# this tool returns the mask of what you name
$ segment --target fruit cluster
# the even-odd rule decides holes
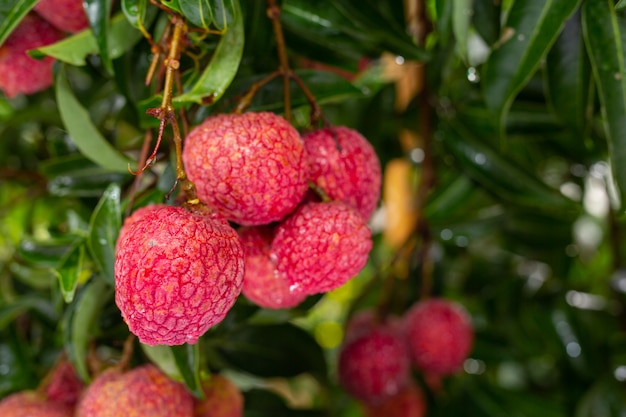
[[[347,392],[363,404],[367,415],[383,415],[389,417],[421,417],[425,415],[426,403],[421,390],[411,377],[411,365],[431,379],[452,374],[459,370],[470,353],[473,342],[473,329],[470,317],[461,305],[444,299],[435,298],[415,303],[401,318],[393,317],[379,321],[373,310],[365,310],[354,315],[348,323],[344,342],[341,348],[338,363],[339,382]]]
[[[371,233],[366,223],[375,208],[380,195],[381,169],[377,156],[368,141],[356,131],[343,127],[320,129],[302,137],[284,118],[274,113],[222,114],[209,117],[186,137],[182,157],[188,177],[195,184],[201,205],[186,204],[181,207],[158,205],[141,208],[126,220],[118,238],[115,264],[116,302],[129,328],[143,343],[174,345],[194,342],[212,326],[220,322],[242,291],[249,300],[264,308],[288,308],[297,305],[310,295],[331,291],[356,276],[366,263],[372,246]],[[310,190],[309,183],[322,192],[322,198]]]

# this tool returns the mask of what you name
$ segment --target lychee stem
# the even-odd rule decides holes
[[[287,121],[291,122],[291,108],[290,85],[290,69],[286,51],[286,47],[280,17],[281,11],[275,0],[267,0],[268,7],[267,10],[267,14],[272,23],[274,34],[276,41],[280,66],[279,69],[283,76],[284,98],[284,116]]]

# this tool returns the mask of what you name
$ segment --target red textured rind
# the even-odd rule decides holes
[[[74,368],[70,362],[65,361],[58,364],[54,369],[49,383],[45,388],[45,393],[50,400],[53,401],[64,404],[70,407],[74,407],[77,403],[84,387],[84,383],[77,375]]]
[[[381,165],[373,146],[359,132],[343,126],[338,127],[326,128],[312,132],[305,136],[304,140],[308,163],[310,180],[323,190],[331,199],[343,201],[357,208],[365,219],[369,219],[376,207],[380,197],[381,189]]]
[[[66,32],[75,33],[87,28],[89,24],[83,5],[82,0],[41,0],[35,5],[34,10],[46,20],[60,30]]]
[[[183,159],[188,176],[196,185],[199,198],[226,218],[242,225],[260,225],[280,220],[294,209],[303,197],[307,189],[307,168],[304,147],[299,133],[283,118],[272,113],[224,114],[210,117],[190,132],[185,141]]]
[[[193,417],[193,398],[183,385],[170,379],[155,366],[149,363],[125,373],[115,370],[106,371],[95,380],[86,390],[76,410],[76,417],[175,417]]]
[[[349,319],[346,325],[344,340],[344,344],[378,328],[383,328],[392,332],[405,343],[404,323],[400,317],[394,316],[388,316],[382,321],[378,318],[374,309],[365,309],[357,312]]]
[[[442,299],[430,299],[416,304],[408,310],[405,316],[405,329],[412,358],[416,366],[425,372],[442,376],[451,374],[459,370],[471,351],[473,343],[474,335],[471,318],[462,306],[454,302]]]
[[[365,405],[365,417],[422,417],[426,416],[427,406],[426,400],[421,389],[414,384],[411,384],[398,393],[379,404],[369,405]]]
[[[22,391],[8,396],[0,402],[0,416],[5,417],[73,417],[73,408],[61,403],[56,403],[47,399],[44,395],[33,391]]]
[[[275,262],[277,271],[285,276],[290,286],[291,291],[309,295],[318,293],[327,292],[339,287],[358,274],[365,265],[372,246],[371,233],[361,215],[352,207],[342,202],[333,202],[329,203],[308,203],[301,206],[278,226],[272,246],[271,259]]]
[[[125,321],[133,333],[137,335],[142,343],[173,345],[193,343],[212,326],[222,321],[241,291],[244,269],[243,251],[237,233],[226,223],[203,215],[191,213],[182,208],[162,205],[139,214],[123,226],[117,245],[115,268],[115,299]]]
[[[405,344],[391,331],[382,328],[378,328],[351,341],[341,347],[338,364],[339,381],[346,391],[356,398],[366,403],[371,404],[379,403],[396,394],[410,382],[410,358]]]
[[[306,294],[290,292],[290,285],[284,276],[275,270],[275,265],[270,258],[271,244],[274,234],[274,228],[267,226],[258,226],[256,227],[245,227],[238,230],[244,251],[245,259],[245,272],[242,292],[246,298],[261,307],[271,309],[278,309],[295,307],[306,298]]]
[[[244,398],[240,390],[228,379],[220,375],[214,375],[208,380],[202,382],[202,386],[205,396],[205,400],[194,400],[194,417],[243,417]]]
[[[31,94],[45,89],[52,85],[53,81],[52,72],[53,58],[47,57],[40,60],[33,59],[27,54],[28,50],[51,44],[63,38],[63,34],[45,20],[34,14],[28,14],[0,47],[0,89],[4,91],[7,97],[11,98],[19,94]]]

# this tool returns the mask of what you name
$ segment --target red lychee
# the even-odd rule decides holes
[[[112,417],[127,416],[156,417],[193,417],[193,398],[183,385],[170,379],[155,366],[150,364],[144,365],[127,372],[122,372],[116,369],[110,369],[101,374],[86,390],[76,410],[76,417]]]
[[[430,374],[443,376],[451,374],[460,369],[471,351],[474,335],[473,328],[470,316],[460,304],[444,299],[435,298],[415,303],[407,312],[405,316],[405,329],[410,352],[415,365],[423,371]]]
[[[46,20],[52,24],[57,28],[65,32],[75,33],[87,28],[89,24],[82,0],[41,0],[35,5],[34,10]]]
[[[302,199],[307,189],[307,168],[304,147],[299,133],[283,118],[273,113],[223,114],[210,117],[190,132],[186,139],[183,157],[188,176],[196,185],[199,198],[228,219],[242,225],[260,225],[280,220],[294,209]]]
[[[341,347],[338,363],[339,382],[349,394],[365,403],[371,404],[378,403],[396,394],[410,382],[410,359],[405,343],[396,335],[387,329],[380,327],[349,341]]]
[[[227,378],[220,375],[213,375],[210,379],[202,382],[202,386],[205,396],[205,400],[195,400],[194,404],[194,417],[243,417],[244,399],[240,389]]]
[[[125,321],[133,333],[137,335],[142,343],[153,345],[157,344],[174,345],[194,342],[212,326],[221,322],[234,303],[241,290],[244,270],[243,250],[236,232],[225,221],[202,214],[189,212],[185,208],[160,205],[134,214],[122,228],[118,242],[115,265],[115,299]]]
[[[252,226],[242,228],[238,230],[244,251],[245,259],[245,272],[242,291],[245,297],[260,307],[271,309],[291,308],[299,304],[306,298],[306,294],[290,292],[290,285],[284,276],[276,270],[275,265],[270,257],[271,245],[274,235],[274,228],[269,226]]]
[[[352,207],[342,202],[332,202],[328,203],[308,203],[301,206],[278,226],[272,243],[271,256],[276,265],[276,270],[286,278],[290,286],[290,291],[309,295],[333,290],[357,275],[365,265],[372,246],[371,233],[362,216]]]
[[[84,383],[78,376],[72,364],[68,361],[63,361],[58,363],[52,371],[50,377],[49,381],[44,391],[48,398],[52,401],[64,404],[70,407],[74,407],[77,403],[84,387]]]
[[[380,162],[373,147],[359,132],[344,126],[340,126],[316,130],[304,136],[310,179],[315,185],[323,190],[331,199],[343,201],[357,208],[365,219],[369,219],[376,207],[380,197],[381,183],[382,179]]]
[[[48,57],[38,60],[30,57],[26,51],[54,43],[63,37],[62,33],[46,21],[35,14],[26,15],[17,27],[0,47],[0,90],[3,90],[7,97],[11,98],[19,94],[30,94],[41,91],[51,86],[53,82],[52,72],[53,58]]]
[[[65,404],[55,402],[47,399],[45,395],[34,391],[22,391],[9,396],[0,401],[0,416],[5,417],[73,417],[73,409]]]
[[[378,317],[377,312],[373,309],[364,309],[353,314],[346,323],[345,335],[344,337],[345,343],[372,331],[378,327],[382,327],[390,331],[404,341],[405,339],[404,328],[404,324],[400,317],[396,316],[387,316],[382,319]]]
[[[395,395],[388,398],[379,404],[366,404],[364,408],[366,417],[423,417],[426,415],[427,405],[426,400],[420,388],[414,384],[410,384]]]

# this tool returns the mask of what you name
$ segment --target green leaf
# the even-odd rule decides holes
[[[34,311],[43,317],[45,317],[52,321],[58,320],[57,313],[49,300],[32,295],[25,295],[9,304],[0,306],[0,330],[4,329],[19,316],[29,311]]]
[[[220,31],[228,28],[234,17],[232,12],[239,6],[234,4],[239,0],[177,0],[183,15],[194,25],[206,29],[213,27]]]
[[[38,241],[26,238],[21,241],[17,252],[22,259],[35,266],[56,268],[61,262],[71,251],[73,247],[73,240],[65,238],[61,239],[51,239],[44,241]]]
[[[208,104],[213,103],[220,99],[229,85],[230,85],[236,74],[242,57],[244,44],[244,35],[243,18],[238,0],[233,0],[234,12],[234,20],[222,37],[212,57],[210,62],[199,77],[188,91],[181,95],[174,97],[173,101],[176,103],[194,102],[200,104]]]
[[[487,44],[490,45],[494,44],[497,40],[500,33],[501,25],[501,3],[490,0],[474,0],[474,12],[472,18],[473,26]]]
[[[30,10],[34,6],[38,0],[2,0],[0,3],[0,45],[2,45],[6,39],[19,23],[22,19]]]
[[[178,346],[174,346],[156,345],[152,346],[141,344],[142,349],[149,358],[154,363],[165,373],[174,380],[184,383],[190,391],[198,398],[203,398],[204,394],[202,388],[200,378],[199,353],[198,344],[191,345],[185,344]]]
[[[62,294],[66,303],[72,302],[79,281],[83,273],[85,250],[84,242],[79,242],[62,261],[59,267],[54,270],[55,274],[58,278]]]
[[[118,234],[121,227],[122,218],[120,201],[121,193],[120,185],[115,184],[111,184],[102,197],[95,209],[90,222],[90,231],[88,241],[88,246],[93,259],[103,274],[105,279],[112,285],[115,283],[114,273],[115,253],[115,247]]]
[[[483,89],[485,101],[491,112],[496,116],[501,130],[504,124],[504,119],[513,100],[517,94],[529,80],[555,40],[568,17],[574,12],[580,3],[580,0],[519,0],[514,2],[499,40],[487,61],[483,73]]]
[[[94,36],[97,44],[100,58],[104,67],[109,74],[114,74],[111,58],[109,54],[108,39],[108,34],[111,10],[112,6],[112,0],[83,0],[83,4]]]
[[[457,43],[458,52],[464,62],[468,63],[468,44],[470,23],[473,15],[473,0],[453,0],[453,15],[452,19],[453,25],[453,30]]]
[[[68,357],[74,366],[79,376],[86,381],[90,380],[89,372],[87,366],[87,355],[89,343],[94,334],[95,329],[97,329],[96,323],[104,306],[109,300],[113,293],[112,287],[108,286],[104,280],[100,279],[91,279],[83,288],[79,293],[78,297],[70,306],[66,313],[64,320],[64,344]]]
[[[619,0],[615,5],[616,10],[620,10],[626,8],[626,0]]]
[[[73,94],[71,88],[62,68],[58,74],[56,80],[56,98],[60,114],[64,124],[68,131],[70,136],[83,155],[95,162],[101,166],[115,172],[128,172],[129,160],[112,146],[100,133],[94,125],[90,118],[89,114],[81,105]]]
[[[615,12],[612,0],[589,0],[584,3],[582,14],[583,30],[601,105],[604,129],[607,136],[610,160],[621,206],[623,211],[623,200],[626,195],[626,134],[626,81],[626,64],[625,60],[626,46],[626,11]]]
[[[144,27],[144,23],[146,14],[146,9],[148,0],[122,0],[121,4],[123,13],[130,24],[135,27],[138,28]]]

